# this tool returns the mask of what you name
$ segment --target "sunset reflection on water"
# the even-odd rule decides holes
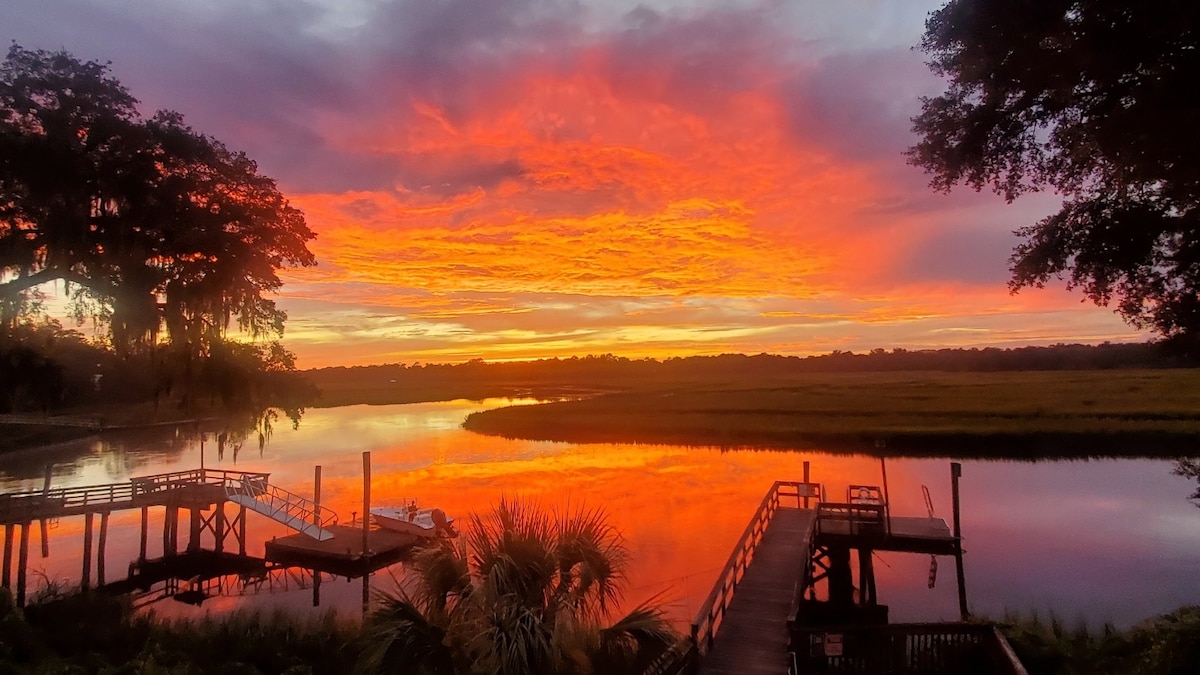
[[[322,503],[337,512],[344,523],[362,512],[362,452],[371,451],[373,505],[387,505],[409,499],[441,508],[462,522],[507,496],[531,500],[551,510],[602,507],[623,536],[630,555],[625,604],[631,606],[653,596],[664,602],[672,619],[687,624],[699,608],[763,496],[775,480],[801,480],[804,460],[812,462],[811,481],[823,484],[831,500],[843,498],[847,484],[881,484],[881,467],[877,457],[827,455],[817,450],[792,452],[648,445],[581,445],[513,440],[475,435],[459,428],[467,413],[511,402],[502,400],[310,410],[298,430],[278,429],[260,455],[256,442],[218,458],[214,442],[204,444],[207,468],[271,472],[271,483],[311,497],[314,465],[322,465]],[[1007,610],[1046,610],[1049,599],[1060,616],[1127,622],[1198,600],[1188,571],[1200,562],[1200,513],[1186,502],[1188,482],[1170,475],[1168,462],[1144,460],[1084,462],[1006,463],[964,462],[963,512],[968,594],[974,608],[996,616]],[[166,453],[162,444],[143,442],[118,448],[85,446],[56,454],[55,486],[110,482],[138,475],[196,468],[200,463],[200,445],[185,443]],[[891,605],[893,620],[956,619],[957,610],[952,559],[942,558],[935,590],[928,590],[929,557],[888,553],[875,565],[882,603]],[[925,515],[921,485],[928,485],[937,515],[950,521],[949,461],[903,459],[886,462],[893,514]],[[51,531],[51,557],[39,558],[34,527],[30,567],[39,575],[76,584],[79,579],[83,517],[62,518]],[[244,606],[283,606],[290,611],[311,606],[311,591],[295,588],[289,592],[209,599],[199,610],[167,601],[156,605],[162,615],[192,615]],[[120,579],[138,551],[138,513],[128,510],[112,515],[106,560],[108,581]],[[37,455],[0,456],[0,486],[5,492],[42,487]],[[327,579],[321,590],[322,606],[356,613],[362,592],[359,583]],[[290,533],[284,526],[250,513],[248,554],[263,555],[263,541]],[[1121,599],[1088,586],[1114,573],[1130,579]],[[161,554],[162,508],[151,510],[150,558]],[[404,573],[401,564],[372,577],[374,588],[387,588]],[[1122,555],[1111,555],[1111,538],[1122,537]],[[1138,526],[1119,516],[1137,517]],[[180,546],[187,544],[183,525]]]

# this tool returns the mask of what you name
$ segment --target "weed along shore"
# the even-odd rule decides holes
[[[928,372],[815,374],[765,382],[739,381],[617,392],[584,399],[495,409],[469,415],[463,426],[470,431],[511,438],[576,442],[626,442],[786,448],[817,446],[834,450],[909,455],[942,455],[1026,458],[1089,456],[1171,457],[1192,452],[1200,432],[1200,371],[1194,369],[961,373]]]

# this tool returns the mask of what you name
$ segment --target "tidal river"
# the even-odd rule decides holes
[[[461,521],[505,496],[529,498],[550,508],[603,507],[624,536],[631,560],[625,599],[629,605],[657,595],[677,621],[687,624],[703,601],[767,488],[776,480],[800,480],[803,460],[811,461],[811,481],[822,483],[831,499],[841,500],[848,484],[880,484],[880,461],[872,457],[831,455],[811,447],[792,452],[649,445],[587,445],[509,440],[476,435],[459,428],[467,413],[513,402],[490,400],[309,410],[296,431],[283,423],[260,453],[257,439],[218,455],[217,444],[166,432],[140,433],[0,456],[0,493],[41,488],[46,465],[52,463],[53,487],[113,483],[141,475],[199,468],[202,457],[207,468],[270,472],[270,483],[311,497],[314,465],[322,465],[322,502],[347,521],[362,508],[362,451],[372,452],[372,503],[381,506],[409,498],[441,508]],[[1122,627],[1181,605],[1200,603],[1200,510],[1186,499],[1195,485],[1171,473],[1171,461],[1102,459],[1086,461],[1007,462],[963,461],[962,516],[968,601],[973,612],[999,618],[1007,612],[1053,614],[1066,621],[1111,622]],[[890,606],[892,621],[927,621],[958,618],[953,558],[940,558],[935,588],[929,589],[930,558],[922,555],[882,553],[876,565],[880,601]],[[238,607],[282,607],[291,612],[359,612],[361,586],[327,576],[322,584],[320,608],[312,608],[311,579],[299,573],[252,589],[228,583],[224,592],[195,607],[167,600],[152,603],[160,615],[189,616],[224,613]],[[951,520],[949,460],[894,459],[886,467],[893,515],[926,515],[922,486],[928,487],[937,516]],[[31,593],[49,581],[70,586],[80,580],[83,517],[69,517],[50,524],[48,557],[41,558],[35,526],[30,549]],[[139,512],[132,510],[113,514],[105,553],[109,582],[120,578],[139,551]],[[263,542],[289,531],[253,512],[248,517],[249,555],[263,555]],[[161,554],[162,508],[151,511],[150,558]],[[386,590],[404,576],[403,563],[374,575],[371,586]]]

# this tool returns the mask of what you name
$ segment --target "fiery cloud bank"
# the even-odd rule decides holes
[[[624,3],[539,0],[404,0],[127,3],[77,0],[45,3],[13,2],[0,7],[4,36],[32,48],[65,48],[81,57],[112,61],[113,72],[150,108],[180,109],[194,126],[253,156],[308,216],[319,267],[289,272],[281,304],[290,311],[287,342],[305,365],[527,358],[610,352],[631,357],[733,352],[817,353],[837,349],[998,345],[1138,339],[1118,318],[1059,289],[1008,295],[1006,262],[1015,229],[1055,209],[1053,198],[1030,198],[1009,206],[991,195],[930,193],[924,176],[902,159],[918,97],[941,87],[912,49],[935,2],[856,0],[841,2],[761,0]]]

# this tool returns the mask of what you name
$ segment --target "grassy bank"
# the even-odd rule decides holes
[[[1164,456],[1193,453],[1200,434],[1200,369],[974,373],[872,373],[816,374],[767,382],[733,381],[727,383],[615,393],[588,399],[500,409],[471,415],[464,426],[472,431],[515,438],[580,442],[638,442],[727,446],[806,447],[878,452],[905,454],[1039,456],[1113,455]]]

